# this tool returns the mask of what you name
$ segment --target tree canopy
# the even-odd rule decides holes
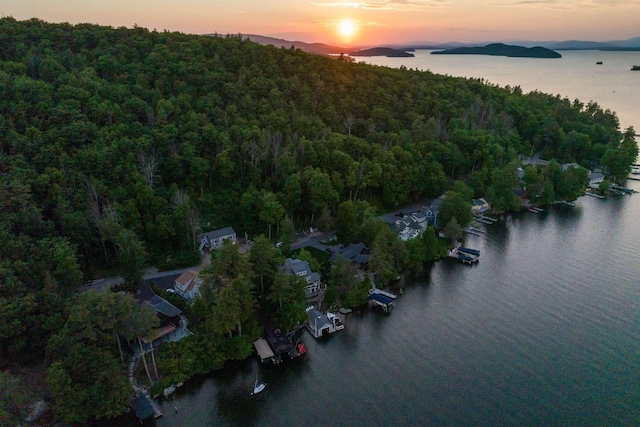
[[[282,232],[283,249],[288,250],[296,226],[335,224],[340,241],[362,241],[371,247],[375,266],[384,277],[439,253],[432,230],[418,246],[423,254],[408,263],[398,263],[401,250],[390,236],[381,235],[376,212],[447,194],[452,233],[467,222],[466,210],[472,192],[507,210],[514,207],[513,189],[519,156],[535,154],[552,161],[546,170],[527,171],[526,185],[542,200],[574,197],[585,180],[586,167],[602,166],[615,182],[624,178],[638,153],[633,128],[621,133],[616,115],[593,102],[585,103],[538,92],[524,94],[519,87],[499,88],[478,79],[455,78],[422,71],[379,67],[253,43],[241,36],[202,36],[82,24],[50,24],[37,19],[22,21],[0,18],[0,368],[15,362],[50,362],[50,382],[60,417],[67,422],[112,415],[124,408],[124,384],[115,380],[119,356],[111,346],[96,345],[92,337],[115,335],[121,325],[89,323],[91,297],[72,298],[83,279],[107,272],[123,276],[134,288],[147,264],[164,265],[170,260],[196,257],[198,233],[228,226],[252,236]],[[204,276],[203,300],[193,305],[194,325],[211,335],[193,338],[184,346],[196,371],[204,372],[251,351],[250,339],[258,334],[253,309],[258,288],[272,306],[292,302],[278,320],[292,324],[298,321],[300,284],[279,278],[264,240],[248,258],[224,246]],[[356,283],[348,265],[339,263],[329,282],[350,306],[358,303],[365,291],[361,281]],[[91,400],[102,387],[110,388],[101,401]],[[66,394],[74,380],[87,386]],[[576,162],[580,167],[562,171],[564,162]],[[105,307],[96,320],[111,316]],[[465,180],[468,190],[451,183]],[[194,357],[195,347],[208,357]],[[98,356],[105,368],[97,373]],[[75,366],[87,357],[87,366]]]

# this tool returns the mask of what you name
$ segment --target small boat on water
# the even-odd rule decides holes
[[[640,71],[640,65],[633,65],[631,69],[633,71]]]
[[[598,61],[597,60],[596,65],[601,65],[604,63],[602,61]]]
[[[257,394],[263,391],[266,387],[266,383],[262,382],[258,383],[258,379],[256,377],[256,380],[254,384],[254,388],[252,393],[250,394],[253,395]]]

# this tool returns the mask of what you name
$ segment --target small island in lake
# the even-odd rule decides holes
[[[495,43],[480,47],[463,47],[431,52],[433,54],[465,54],[486,55],[497,56],[518,57],[541,58],[559,58],[563,57],[557,52],[543,47],[535,47],[529,48],[512,45],[507,45],[500,43]]]
[[[414,57],[414,54],[401,50],[391,48],[383,47],[375,47],[377,48],[364,49],[352,52],[349,53],[349,56],[371,57],[375,56],[396,57]]]

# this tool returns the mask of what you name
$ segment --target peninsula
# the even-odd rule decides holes
[[[371,57],[375,56],[396,57],[414,57],[414,54],[401,50],[385,47],[375,47],[377,48],[364,49],[355,51],[349,53],[349,56]]]
[[[511,45],[507,45],[500,43],[494,43],[481,47],[463,47],[431,52],[433,54],[462,54],[485,55],[497,56],[516,57],[543,58],[559,58],[563,57],[557,52],[543,47],[536,47],[528,48],[520,46]]]

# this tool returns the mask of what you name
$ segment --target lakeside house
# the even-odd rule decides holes
[[[187,320],[181,310],[163,298],[154,293],[147,282],[143,282],[137,299],[139,304],[145,304],[154,310],[160,321],[159,327],[150,334],[141,339],[145,351],[151,350],[166,342],[174,342],[192,334],[187,328]],[[136,353],[140,352],[139,344],[136,337],[126,337],[132,350]]]
[[[185,299],[189,301],[194,301],[195,297],[199,295],[199,289],[202,281],[199,277],[199,272],[191,270],[187,270],[175,279],[174,285],[174,289],[176,293]]]
[[[603,174],[599,172],[595,172],[589,171],[589,187],[593,188],[597,188],[598,187],[600,183],[604,181],[604,174]]]
[[[432,202],[429,206],[425,205],[411,207],[388,213],[379,217],[383,222],[387,223],[393,232],[397,234],[402,241],[408,241],[421,235],[428,226],[437,224],[437,209],[442,201],[438,199]]]
[[[201,254],[203,253],[203,249],[206,248],[210,251],[222,247],[223,243],[227,240],[231,240],[235,245],[237,238],[235,230],[231,227],[226,227],[221,229],[210,231],[206,233],[203,233],[199,236],[200,240],[200,245],[199,249]]]
[[[318,296],[322,291],[321,277],[319,273],[312,271],[307,261],[296,259],[288,258],[285,260],[284,271],[289,274],[304,278],[307,284],[305,288],[305,295],[307,299],[312,299]]]
[[[333,263],[337,262],[339,258],[350,261],[357,267],[362,269],[366,269],[368,265],[370,258],[369,250],[364,243],[357,243],[355,244],[350,244],[336,252],[332,254],[329,260],[332,264]]]
[[[472,211],[474,216],[482,215],[483,214],[489,210],[490,210],[490,204],[483,198],[477,198],[472,200]]]

